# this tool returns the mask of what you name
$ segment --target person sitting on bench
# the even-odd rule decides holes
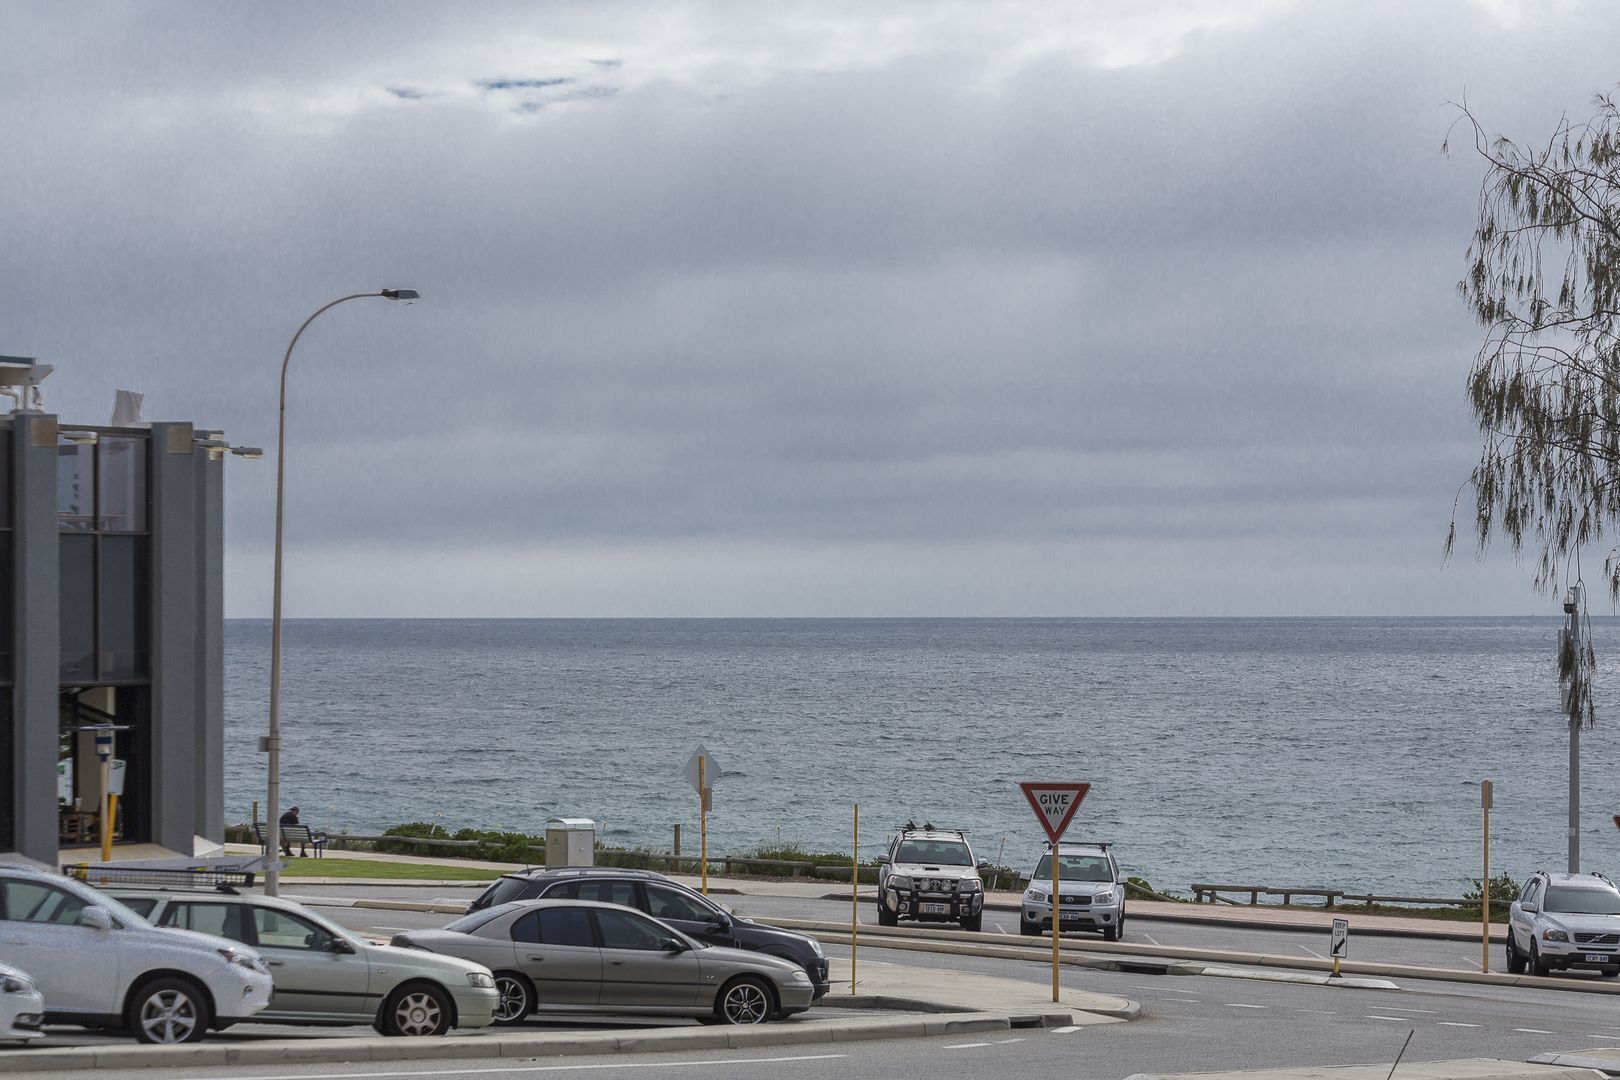
[[[301,824],[299,820],[299,806],[293,806],[279,818],[279,824],[284,827],[289,826],[297,826]],[[282,832],[282,855],[289,857],[293,857],[286,833]],[[307,848],[301,839],[299,857],[307,857]],[[309,835],[306,830],[305,836]]]

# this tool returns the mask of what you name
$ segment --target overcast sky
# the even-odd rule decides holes
[[[413,286],[423,303],[352,302],[321,316],[300,343],[289,382],[288,613],[295,616],[1459,614],[1555,612],[1503,546],[1441,558],[1453,502],[1478,453],[1462,384],[1481,334],[1456,296],[1483,168],[1471,151],[1440,152],[1464,94],[1490,129],[1533,140],[1619,80],[1620,4],[1119,1],[1115,3],[660,3],[8,4],[0,8],[0,350],[56,363],[45,404],[73,422],[107,422],[116,387],[144,392],[147,419],[188,419],[273,450],[277,369],[289,336],[315,307],[346,292]],[[275,463],[228,462],[228,614],[267,614]]]

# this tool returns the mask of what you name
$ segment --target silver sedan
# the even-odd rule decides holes
[[[616,905],[573,900],[527,900],[498,905],[463,917],[442,929],[396,933],[391,944],[456,956],[490,968],[501,996],[494,1019],[497,1024],[517,1024],[533,1011],[688,1016],[715,1023],[754,1024],[803,1012],[812,1005],[813,985],[801,965],[759,953],[707,945],[637,911]]]

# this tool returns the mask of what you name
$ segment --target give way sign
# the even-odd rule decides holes
[[[1060,839],[1090,788],[1090,783],[1062,782],[1022,782],[1020,787],[1036,813],[1050,840],[1056,844]]]

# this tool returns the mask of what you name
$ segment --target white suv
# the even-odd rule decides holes
[[[1602,874],[1581,875],[1540,871],[1532,875],[1523,887],[1520,899],[1511,904],[1505,956],[1509,972],[1522,973],[1528,967],[1533,974],[1544,977],[1554,969],[1596,968],[1606,977],[1620,976],[1620,891]]]
[[[1107,843],[1065,844],[1059,847],[1060,922],[1062,931],[1080,930],[1100,931],[1105,941],[1117,941],[1123,936],[1125,920],[1124,887],[1120,882],[1118,867]],[[1021,901],[1020,934],[1034,937],[1052,929],[1052,852],[1050,842],[1034,871]]]
[[[260,955],[234,942],[187,931],[157,929],[117,901],[80,882],[23,867],[0,867],[0,958],[28,970],[44,999],[46,1022],[129,1029],[143,1043],[182,1043],[200,1040],[209,1028],[219,1029],[257,1014],[269,1004],[272,980]]]
[[[930,824],[920,828],[908,823],[892,838],[887,854],[879,857],[878,924],[893,927],[902,917],[919,921],[956,922],[967,931],[980,931],[982,924],[984,893],[980,871],[990,864],[977,863],[962,831],[937,829]]]

